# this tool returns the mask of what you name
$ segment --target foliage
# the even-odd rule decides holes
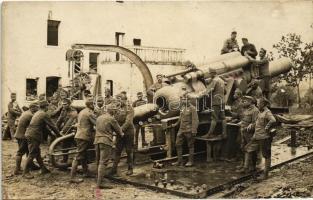
[[[272,89],[272,95],[271,100],[275,105],[283,107],[292,106],[296,101],[297,95],[294,87],[290,86],[282,85],[284,86],[279,86],[275,85]]]

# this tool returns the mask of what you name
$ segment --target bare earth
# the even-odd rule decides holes
[[[51,174],[40,176],[39,172],[34,172],[35,178],[31,180],[26,180],[19,176],[12,175],[14,168],[17,143],[12,141],[2,141],[2,189],[3,199],[92,199],[176,199],[180,197],[162,193],[159,193],[141,188],[137,188],[131,185],[127,185],[112,183],[115,189],[107,190],[95,190],[95,179],[87,179],[82,183],[77,185],[68,183],[69,177],[69,171],[61,171],[50,167]],[[313,157],[305,160],[299,161],[294,163],[272,171],[269,179],[262,182],[255,182],[251,181],[235,186],[236,192],[228,197],[235,198],[263,198],[274,197],[279,198],[290,197],[313,197]],[[45,155],[47,147],[44,145],[42,155]]]

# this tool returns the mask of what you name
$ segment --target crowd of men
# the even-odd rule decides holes
[[[40,168],[42,174],[49,173],[42,159],[40,146],[48,134],[52,138],[68,134],[73,126],[78,127],[75,136],[75,140],[77,147],[77,153],[72,162],[70,183],[79,183],[84,180],[76,177],[77,168],[81,164],[83,171],[84,177],[91,177],[87,163],[87,150],[94,144],[96,151],[96,162],[98,169],[97,188],[110,188],[103,176],[108,175],[116,175],[122,151],[126,149],[128,169],[127,175],[133,174],[133,155],[138,146],[139,131],[141,134],[143,147],[148,145],[145,138],[145,131],[143,127],[133,124],[134,108],[148,103],[143,98],[143,92],[137,92],[137,100],[131,104],[127,99],[126,92],[122,92],[113,98],[109,89],[105,90],[104,97],[86,98],[85,108],[78,113],[71,105],[71,100],[61,88],[47,101],[43,95],[37,103],[32,103],[27,111],[23,112],[16,102],[16,93],[11,93],[11,101],[8,106],[8,125],[3,139],[17,138],[18,144],[18,150],[16,154],[16,167],[13,174],[22,174],[26,178],[34,178],[29,171]],[[250,83],[247,91],[243,92],[237,89],[234,96],[235,101],[231,108],[233,121],[240,122],[241,132],[239,137],[242,150],[244,154],[244,161],[241,172],[246,173],[256,170],[257,152],[261,151],[265,161],[264,179],[266,178],[271,164],[271,143],[272,137],[270,131],[275,119],[268,107],[270,103],[268,99],[269,95],[269,71],[268,66],[269,62],[266,56],[266,50],[261,48],[259,52],[259,59],[255,59],[258,53],[254,45],[248,42],[248,38],[242,38],[243,45],[241,49],[241,54],[250,60],[251,64],[244,70],[248,72],[246,78]],[[182,157],[182,146],[185,139],[189,149],[189,157],[185,167],[193,166],[194,142],[199,122],[197,109],[192,105],[187,92],[181,97],[181,103],[179,120],[171,126],[175,127],[179,125],[179,129],[176,140],[178,161],[172,164],[176,166],[183,164]],[[222,138],[227,138],[226,121],[224,110],[225,83],[217,74],[216,70],[210,69],[211,80],[207,85],[207,89],[202,95],[209,94],[212,98],[212,108],[210,130],[201,137],[207,139],[214,136],[217,123],[222,122]],[[232,31],[231,38],[226,40],[221,52],[223,54],[240,50],[236,39],[237,33]],[[162,80],[163,75],[157,75],[157,82],[150,87],[147,91],[148,96],[168,84]],[[116,135],[116,139],[113,166],[109,174],[104,173],[113,149],[113,135]],[[23,155],[27,156],[23,171],[20,167]],[[266,84],[261,91],[258,79],[263,79]],[[68,161],[68,156],[64,154],[63,159],[64,164]],[[63,142],[63,148],[68,148],[71,144]],[[19,122],[15,131],[15,121],[19,116]],[[35,158],[39,167],[32,162]]]

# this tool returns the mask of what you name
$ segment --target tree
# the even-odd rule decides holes
[[[288,33],[287,35],[283,36],[279,42],[273,45],[273,48],[277,50],[278,55],[279,59],[281,57],[286,57],[290,58],[293,62],[294,65],[287,75],[280,76],[278,80],[277,79],[278,82],[282,81],[286,81],[288,86],[292,86],[297,88],[297,95],[298,103],[300,106],[301,100],[300,93],[300,89],[299,87],[300,83],[308,74],[308,67],[304,56],[306,51],[302,41],[301,40],[301,36],[294,33]]]

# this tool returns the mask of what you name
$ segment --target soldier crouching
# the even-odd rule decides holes
[[[260,151],[262,152],[262,155],[265,159],[265,166],[264,173],[261,179],[266,179],[268,176],[271,164],[271,149],[272,137],[270,134],[270,129],[275,122],[277,121],[271,112],[267,107],[270,103],[266,98],[262,98],[259,102],[259,106],[260,112],[256,121],[254,134],[250,142],[247,146],[247,152],[248,152],[247,156],[248,156],[247,160],[250,160],[251,158],[252,153]]]
[[[87,157],[87,152],[88,148],[92,145],[94,138],[94,128],[93,128],[96,123],[96,118],[94,114],[93,113],[94,107],[92,98],[88,98],[86,101],[86,108],[81,111],[78,116],[78,123],[77,132],[74,138],[77,145],[77,149],[78,153],[77,154],[74,158],[72,164],[71,173],[71,177],[70,182],[75,183],[79,183],[83,181],[83,179],[76,179],[76,173],[79,162],[82,165],[84,177],[90,177],[90,174],[88,170]]]
[[[117,175],[117,170],[118,164],[120,160],[121,154],[124,148],[126,149],[127,156],[128,170],[126,174],[126,175],[130,175],[133,174],[133,162],[134,140],[134,134],[135,128],[133,123],[134,111],[131,105],[127,103],[127,99],[122,95],[117,95],[117,106],[119,110],[115,113],[114,117],[118,122],[121,127],[124,134],[124,136],[122,137],[117,135],[116,142],[116,147],[115,156],[111,173],[109,174],[113,175]]]
[[[96,122],[96,132],[94,144],[95,144],[96,154],[96,161],[98,170],[97,181],[97,188],[102,189],[111,189],[112,187],[108,185],[107,184],[103,185],[103,178],[105,174],[105,170],[107,166],[109,158],[110,158],[112,150],[113,142],[113,132],[115,132],[119,137],[123,137],[122,129],[121,128],[116,120],[113,116],[116,111],[116,107],[114,105],[110,104],[109,103],[106,110],[107,112],[103,114],[99,117],[98,118]]]
[[[189,167],[193,166],[194,146],[194,137],[197,133],[198,123],[199,125],[198,115],[196,109],[190,102],[186,95],[185,95],[181,97],[181,108],[179,120],[174,124],[172,126],[174,127],[180,124],[180,126],[176,139],[176,148],[178,160],[174,163],[171,165],[177,166],[182,165],[182,147],[184,139],[186,139],[188,145],[189,151],[189,157],[188,161],[185,166]]]

